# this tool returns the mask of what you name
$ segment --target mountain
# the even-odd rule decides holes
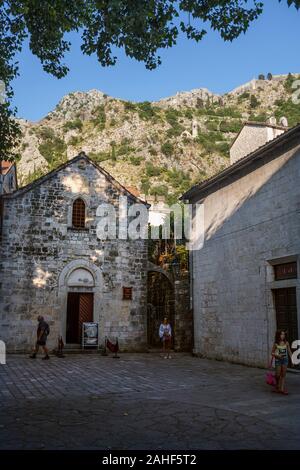
[[[61,100],[53,111],[40,121],[35,123],[20,119],[23,134],[20,150],[21,157],[18,163],[19,184],[24,185],[78,154],[82,149],[124,185],[137,188],[141,193],[163,195],[171,202],[197,181],[201,181],[229,165],[229,146],[241,128],[244,121],[265,121],[268,117],[275,116],[279,119],[283,116],[287,117],[290,126],[300,122],[300,107],[292,102],[293,84],[298,75],[288,75],[270,76],[266,79],[255,79],[223,95],[217,95],[206,89],[196,89],[154,102],[135,103],[111,97],[97,90],[70,93]]]

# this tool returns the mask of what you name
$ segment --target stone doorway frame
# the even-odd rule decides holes
[[[173,332],[172,333],[173,336],[172,343],[174,349],[176,342],[176,327],[175,323],[176,323],[175,319],[176,315],[175,296],[175,283],[172,275],[168,272],[162,268],[149,261],[148,260],[147,273],[147,278],[150,273],[154,273],[162,275],[168,282],[173,295],[174,308],[173,317],[174,318],[170,318]],[[151,304],[148,303],[148,291],[147,294],[147,316],[146,320],[147,326],[146,330],[147,334],[147,345],[148,349],[156,349],[156,346],[150,345],[148,337],[149,332],[148,329],[148,317],[150,309]],[[158,330],[157,333],[158,336]]]
[[[58,302],[60,321],[60,333],[66,345],[66,334],[67,312],[67,306],[68,294],[69,292],[88,293],[93,293],[94,302],[93,309],[93,321],[99,322],[99,314],[103,289],[103,276],[100,268],[88,260],[82,259],[77,259],[68,263],[62,270],[59,276],[58,287]],[[72,287],[68,286],[68,280],[71,273],[80,268],[89,271],[94,280],[94,287]]]

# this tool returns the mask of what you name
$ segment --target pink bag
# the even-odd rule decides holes
[[[272,357],[269,365],[269,369],[267,373],[266,374],[266,382],[267,384],[272,386],[276,386],[277,383],[275,374],[272,369],[272,367],[273,357]]]

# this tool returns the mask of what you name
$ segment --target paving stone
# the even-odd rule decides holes
[[[290,392],[289,396],[274,395],[265,383],[265,370],[201,359],[183,354],[175,354],[171,361],[164,361],[158,354],[123,354],[120,361],[114,361],[111,357],[71,355],[62,360],[54,357],[48,363],[38,360],[33,363],[25,356],[9,355],[6,366],[0,366],[0,388],[2,392],[0,404],[0,449],[169,449],[300,449],[300,429],[299,390],[300,374],[288,374],[287,383]]]

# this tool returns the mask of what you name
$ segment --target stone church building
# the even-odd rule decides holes
[[[300,125],[289,130],[284,126],[278,126],[274,123],[247,123],[231,147],[231,165],[215,176],[191,188],[183,197],[186,202],[204,204],[204,242],[203,247],[190,253],[192,271],[191,276],[194,322],[194,352],[201,356],[259,366],[265,366],[269,358],[276,328],[286,330],[290,343],[299,338],[300,312],[300,281],[299,277],[300,239]]]
[[[37,315],[43,315],[50,325],[49,348],[56,347],[57,337],[61,334],[65,343],[79,345],[81,340],[82,322],[98,322],[101,345],[107,335],[113,342],[117,336],[122,350],[138,351],[145,348],[147,337],[146,327],[147,295],[147,240],[99,240],[96,234],[96,209],[102,203],[112,203],[117,209],[120,195],[127,196],[129,205],[141,201],[84,154],[80,154],[75,158],[23,188],[2,195],[1,225],[0,298],[0,339],[6,342],[7,350],[28,351],[33,347],[36,335]]]

